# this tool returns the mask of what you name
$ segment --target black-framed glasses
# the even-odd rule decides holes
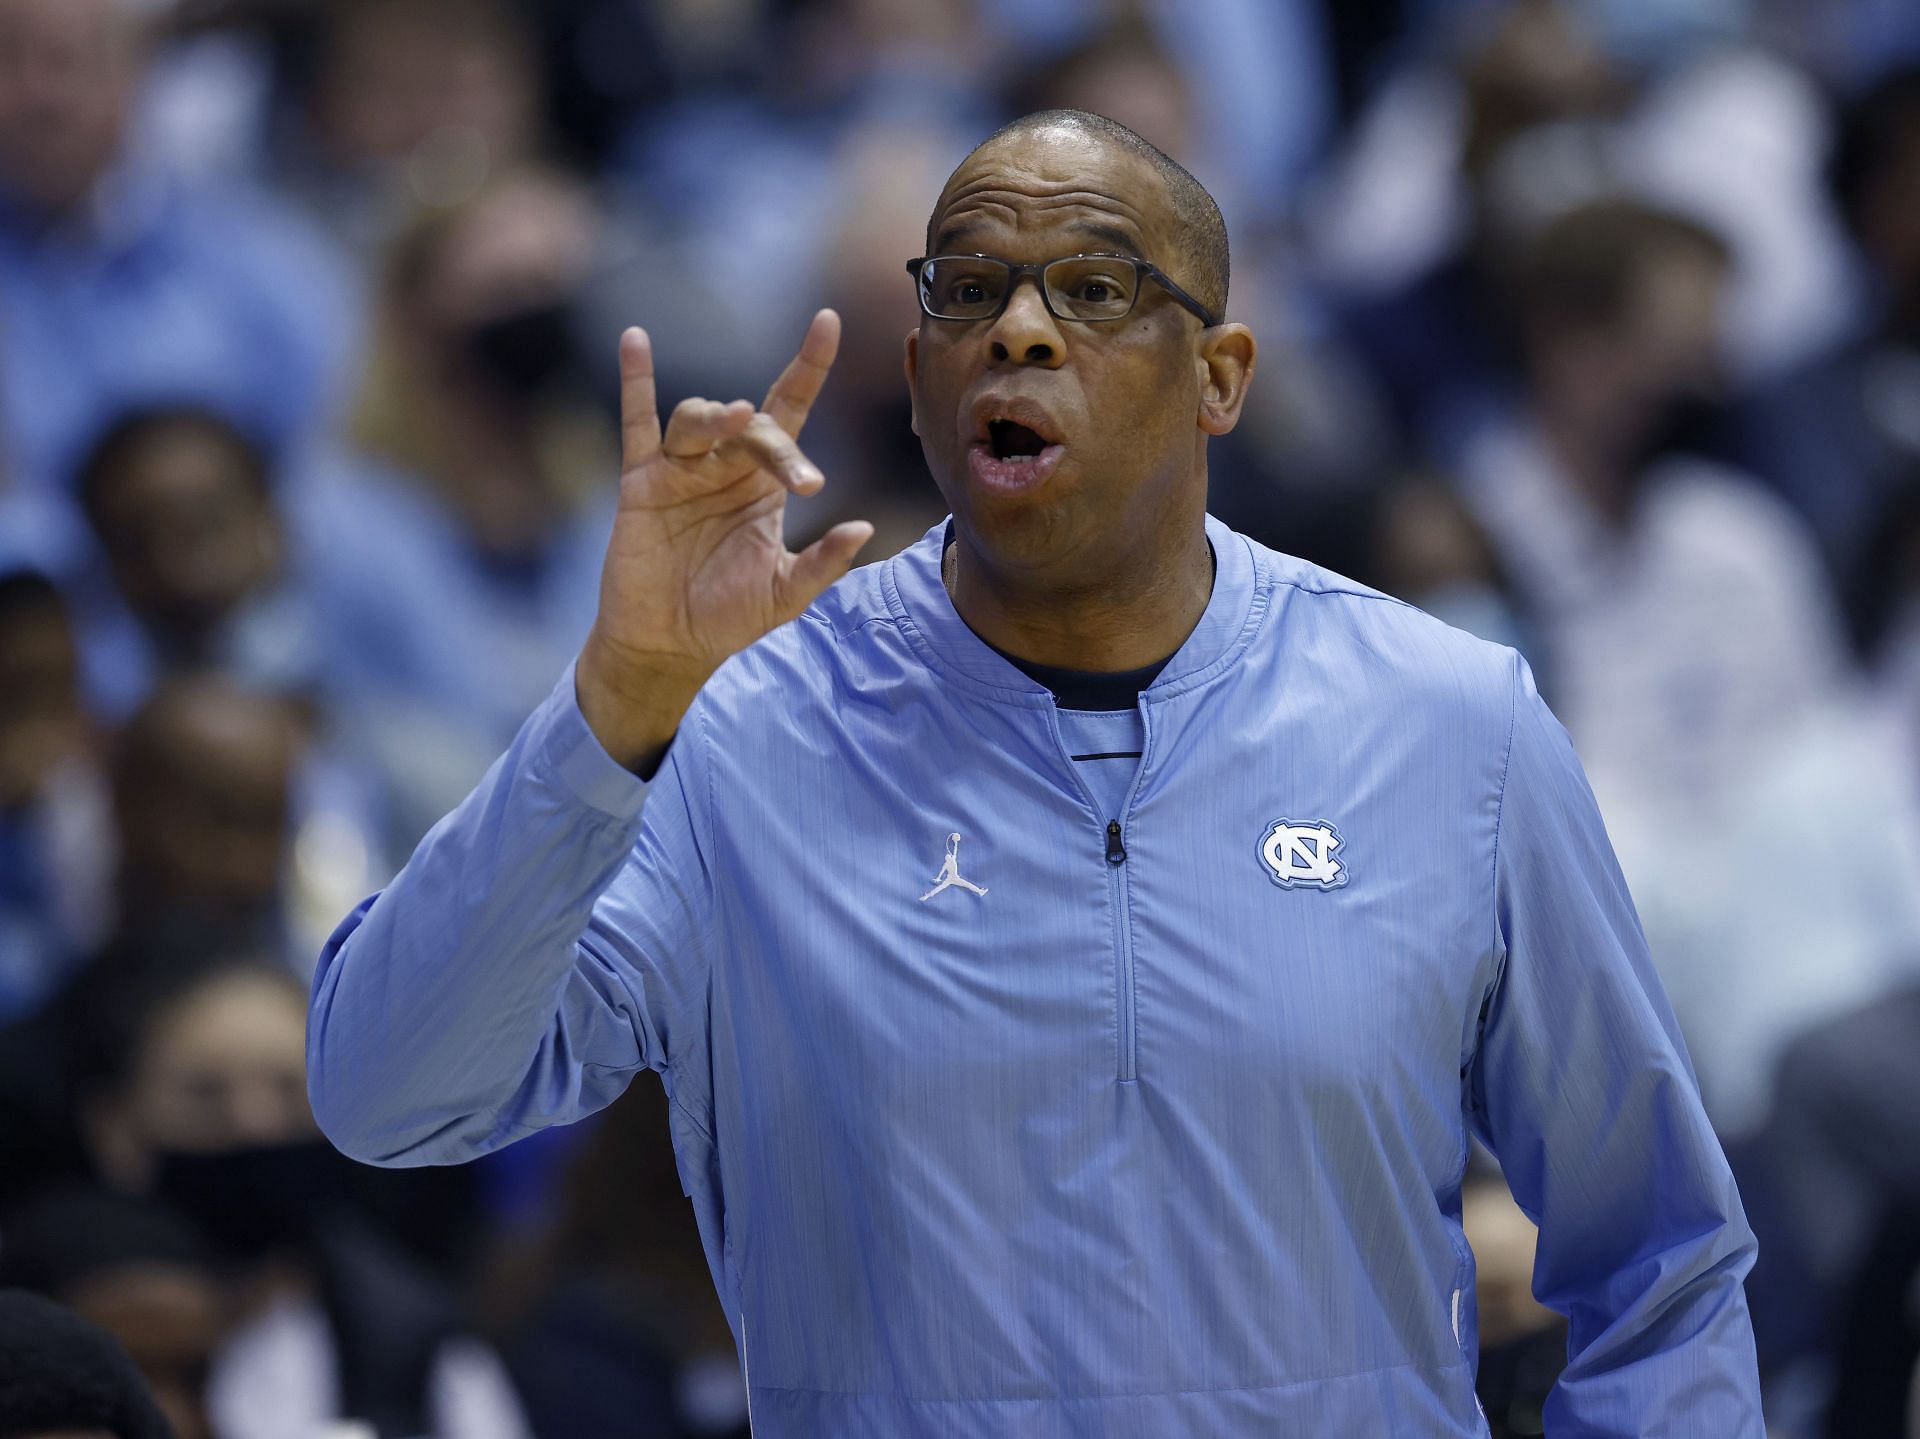
[[[1080,254],[1037,264],[1018,264],[988,255],[946,255],[909,260],[905,269],[915,277],[921,308],[931,318],[961,321],[993,320],[1003,312],[1020,280],[1027,274],[1037,275],[1044,304],[1056,319],[1084,323],[1102,323],[1123,319],[1132,312],[1147,279],[1153,280],[1210,328],[1219,322],[1210,310],[1148,260],[1121,254]]]

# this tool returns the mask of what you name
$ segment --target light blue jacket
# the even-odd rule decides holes
[[[941,533],[840,583],[809,612],[730,661],[705,689],[650,786],[599,748],[565,679],[470,798],[431,833],[394,884],[340,927],[316,975],[309,1041],[311,1098],[324,1129],[350,1155],[393,1165],[457,1162],[607,1105],[642,1066],[664,1076],[678,1161],[747,1370],[755,1432],[770,1439],[1140,1439],[1296,1435],[1405,1439],[1485,1434],[1474,1396],[1473,1262],[1459,1220],[1470,1132],[1486,1139],[1542,1232],[1535,1291],[1571,1319],[1571,1362],[1548,1411],[1550,1436],[1763,1436],[1742,1282],[1755,1248],[1578,761],[1516,655],[1209,522],[1219,570],[1205,617],[1142,699],[1145,754],[1122,814],[1100,813],[1064,751],[1052,698],[971,634],[939,580]]]

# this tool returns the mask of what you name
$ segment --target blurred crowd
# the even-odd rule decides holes
[[[1763,1249],[1750,1286],[1772,1432],[1787,1439],[1920,1436],[1920,7],[1907,0],[197,0],[0,0],[0,1290],[0,1432],[301,1439],[322,1435],[615,1439],[745,1433],[744,1391],[674,1166],[660,1090],[644,1082],[598,1119],[455,1171],[375,1172],[335,1156],[314,1129],[303,1082],[304,985],[325,935],[468,789],[566,667],[590,623],[616,479],[616,335],[637,321],[655,336],[663,396],[758,397],[821,303],[845,317],[843,353],[806,438],[830,485],[790,511],[796,544],[853,515],[879,524],[870,560],[913,541],[943,513],[908,426],[900,341],[918,315],[905,272],[945,173],[996,122],[1049,105],[1111,114],[1185,162],[1222,202],[1234,245],[1231,311],[1263,345],[1245,422],[1212,450],[1213,511],[1258,539],[1353,575],[1527,655],[1586,763]],[[1482,1267],[1483,1401],[1497,1436],[1537,1434],[1565,1330],[1526,1293],[1533,1237],[1489,1163],[1469,1182],[1469,1229]]]

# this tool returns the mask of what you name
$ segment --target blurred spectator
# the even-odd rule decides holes
[[[1785,1050],[1774,1080],[1774,1099],[1765,1128],[1731,1152],[1743,1191],[1753,1196],[1755,1225],[1769,1248],[1749,1280],[1763,1365],[1773,1366],[1795,1355],[1838,1348],[1851,1286],[1889,1283],[1896,1278],[1869,1257],[1875,1234],[1897,1215],[1920,1212],[1920,982],[1911,982],[1809,1029]],[[1835,1434],[1894,1432],[1882,1426],[1836,1428]],[[1855,1333],[1855,1346],[1878,1343],[1875,1333]]]
[[[92,692],[109,717],[132,711],[169,679],[212,679],[283,701],[297,732],[296,766],[288,781],[286,920],[293,951],[304,965],[337,920],[383,874],[379,778],[347,753],[337,727],[337,651],[317,599],[310,563],[302,567],[279,492],[285,482],[261,449],[219,416],[192,407],[135,411],[117,420],[97,442],[81,470],[79,497],[109,575],[82,573],[74,581]]]
[[[0,8],[0,396],[0,424],[17,484],[61,490],[85,447],[108,415],[143,401],[190,399],[212,406],[264,442],[280,447],[299,441],[328,417],[355,339],[340,276],[319,245],[258,196],[188,187],[141,161],[129,142],[128,122],[150,49],[144,22],[125,0],[7,0]]]
[[[495,0],[337,0],[321,9],[315,60],[275,150],[274,182],[297,197],[353,258],[357,273],[371,274],[393,236],[421,210],[459,204],[534,155],[542,140],[542,97],[534,33],[521,8]]]
[[[49,580],[31,571],[0,574],[0,1025],[23,1017],[47,999],[79,960],[104,937],[111,863],[109,807],[88,721],[81,705],[75,635],[60,595]]]
[[[1920,1207],[1910,1201],[1889,1214],[1860,1265],[1840,1332],[1840,1359],[1834,1399],[1827,1416],[1829,1435],[1920,1435]]]
[[[115,814],[118,834],[117,933],[139,941],[196,948],[261,947],[279,955],[288,952],[281,884],[287,870],[292,785],[304,738],[297,714],[282,700],[241,690],[228,681],[210,678],[168,681],[133,716],[119,739],[113,765]]]
[[[342,471],[314,488],[302,535],[346,691],[355,701],[356,742],[384,776],[393,797],[400,853],[466,792],[577,653],[593,617],[618,468],[613,429],[601,397],[611,361],[580,344],[578,299],[601,220],[587,193],[558,173],[529,171],[502,178],[465,204],[432,213],[401,239],[386,278],[376,352],[367,375],[353,435],[359,446]]]
[[[1192,156],[1193,105],[1186,75],[1142,20],[1128,16],[1091,35],[1074,47],[1048,60],[1016,84],[1008,105],[1015,115],[1056,108],[1081,109],[1108,116],[1131,128],[1171,157]]]
[[[140,702],[160,676],[216,672],[247,688],[312,698],[322,685],[323,641],[310,599],[290,574],[288,543],[263,451],[238,429],[213,413],[189,407],[136,411],[116,420],[94,445],[79,473],[78,496],[120,603],[98,618],[87,644],[96,658],[114,660],[113,670],[98,677],[110,708],[123,713]]]
[[[1920,67],[1896,72],[1846,109],[1829,168],[1840,212],[1871,269],[1870,303],[1853,333],[1830,352],[1753,397],[1744,412],[1749,460],[1813,525],[1864,641],[1872,600],[1857,583],[1882,514],[1920,469]]]
[[[213,1439],[205,1398],[211,1363],[226,1321],[221,1286],[202,1240],[183,1220],[152,1204],[83,1187],[51,1189],[0,1228],[0,1283],[32,1289],[64,1305],[107,1332],[129,1352],[177,1439]]]
[[[493,1301],[498,1323],[511,1334],[505,1350],[536,1432],[578,1439],[687,1439],[747,1435],[746,1394],[727,1321],[713,1292],[696,1224],[679,1179],[669,1134],[666,1099],[654,1081],[637,1082],[600,1117],[561,1180],[558,1213],[539,1240],[494,1266]]]
[[[917,325],[920,311],[904,260],[924,252],[928,194],[937,194],[964,143],[951,133],[875,123],[855,129],[844,142],[838,180],[845,198],[827,244],[818,295],[842,315],[843,333],[839,356],[804,437],[807,449],[833,481],[817,501],[799,500],[788,512],[795,539],[810,538],[843,519],[865,518],[879,527],[868,549],[877,558],[915,541],[946,512],[927,477],[904,380],[904,336]]]
[[[1819,695],[1843,673],[1831,598],[1807,539],[1792,516],[1744,477],[1708,466],[1691,454],[1721,389],[1715,350],[1729,256],[1717,236],[1678,216],[1629,201],[1604,201],[1576,209],[1549,225],[1520,261],[1515,279],[1529,389],[1523,409],[1474,443],[1465,463],[1466,493],[1541,629],[1556,680],[1555,703],[1598,787],[1610,777],[1648,789],[1716,789],[1727,766],[1743,766],[1748,741]]]
[[[1417,66],[1386,90],[1318,208],[1312,230],[1319,272],[1350,298],[1342,322],[1382,387],[1404,436],[1431,456],[1450,461],[1478,425],[1507,399],[1518,380],[1519,358],[1507,296],[1501,286],[1515,246],[1546,212],[1591,193],[1603,164],[1604,126],[1626,106],[1629,84],[1568,6],[1555,0],[1519,0],[1506,6],[1445,73]]]
[[[492,1352],[464,1334],[452,1297],[371,1224],[355,1189],[358,1170],[320,1137],[305,1096],[305,995],[300,984],[270,962],[203,957],[196,963],[133,965],[103,982],[94,1005],[95,1030],[79,1091],[80,1112],[97,1170],[116,1189],[164,1199],[217,1246],[233,1282],[239,1322],[216,1356],[208,1391],[213,1428],[224,1439],[308,1439],[323,1423],[347,1417],[370,1423],[379,1436],[519,1436],[525,1432],[516,1398]]]
[[[1489,539],[1455,491],[1438,480],[1414,477],[1393,485],[1377,500],[1366,573],[1367,582],[1485,640],[1537,651],[1517,611],[1510,584]],[[1549,685],[1551,674],[1543,662],[1535,671],[1538,684]]]
[[[0,1291],[0,1377],[0,1433],[11,1439],[171,1439],[171,1431],[125,1352],[105,1332],[50,1301],[22,1290]]]
[[[1643,197],[1716,229],[1737,259],[1725,305],[1723,362],[1739,382],[1777,373],[1831,339],[1849,308],[1850,270],[1842,241],[1827,216],[1818,172],[1826,119],[1819,91],[1808,79],[1766,52],[1735,41],[1742,6],[1725,4],[1623,5],[1565,0],[1511,0],[1484,10],[1464,6],[1466,42],[1450,69],[1418,61],[1387,86],[1307,219],[1320,272],[1347,298],[1346,324],[1375,367],[1406,432],[1432,456],[1448,464],[1514,386],[1519,359],[1503,275],[1516,251],[1541,225],[1576,205],[1619,192]]]
[[[1690,456],[1688,443],[1719,390],[1714,350],[1726,252],[1714,235],[1676,216],[1629,202],[1600,202],[1552,223],[1527,254],[1517,282],[1531,389],[1527,411],[1474,446],[1464,477],[1468,496],[1541,633],[1556,709],[1580,748],[1701,1079],[1709,1112],[1726,1135],[1745,1133],[1764,1121],[1770,1069],[1794,1035],[1892,985],[1920,961],[1920,844],[1901,756],[1858,706],[1835,607],[1810,537],[1793,514],[1752,480]],[[1781,843],[1791,844],[1792,884],[1780,883]]]

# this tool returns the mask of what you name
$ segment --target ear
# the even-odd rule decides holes
[[[917,437],[920,433],[917,410],[917,353],[918,327],[908,332],[905,338],[904,366],[911,408],[911,429]]]
[[[1196,357],[1201,385],[1201,397],[1197,420],[1198,427],[1210,436],[1225,435],[1236,426],[1256,367],[1257,343],[1250,329],[1242,323],[1227,323],[1204,332]]]

